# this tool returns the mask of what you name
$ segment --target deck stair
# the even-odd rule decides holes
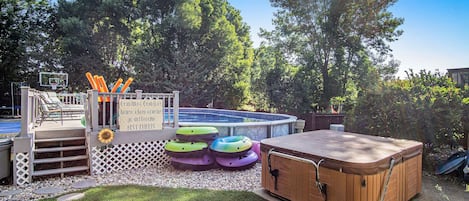
[[[60,129],[53,129],[36,131],[35,135],[34,146],[33,172],[32,174],[33,178],[44,176],[64,176],[70,174],[78,174],[89,173],[89,162],[86,137],[84,128],[64,128]]]

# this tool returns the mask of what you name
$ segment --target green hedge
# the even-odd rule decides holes
[[[469,117],[469,87],[461,88],[457,88],[449,78],[438,73],[433,74],[422,70],[419,74],[410,73],[407,80],[398,80],[385,82],[375,89],[366,92],[359,97],[355,106],[351,111],[347,113],[346,122],[346,127],[349,131],[374,135],[417,140],[425,143],[426,147],[433,147],[445,145],[456,146],[461,146],[465,145],[464,135],[468,135]]]

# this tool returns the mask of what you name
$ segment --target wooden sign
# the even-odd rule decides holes
[[[163,116],[163,104],[162,100],[133,100],[121,99],[119,105],[119,122],[121,131],[132,131],[155,130],[162,130]]]

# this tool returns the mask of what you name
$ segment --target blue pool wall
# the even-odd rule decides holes
[[[254,140],[259,141],[263,139],[287,135],[294,133],[294,125],[297,119],[297,117],[289,115],[268,113],[256,112],[240,111],[219,109],[197,108],[180,108],[180,112],[188,113],[192,112],[196,113],[209,113],[222,115],[237,116],[247,118],[263,119],[267,121],[253,122],[223,123],[197,122],[179,122],[179,126],[212,126],[217,128],[220,136],[226,136],[239,135],[246,136]]]

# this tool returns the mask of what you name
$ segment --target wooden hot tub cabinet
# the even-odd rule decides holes
[[[321,130],[261,140],[262,162],[262,187],[273,194],[291,200],[317,200],[340,201],[376,201],[380,200],[393,201],[404,201],[409,200],[421,191],[422,165],[422,143],[414,141],[388,138],[327,130]],[[319,171],[315,172],[318,166]]]

